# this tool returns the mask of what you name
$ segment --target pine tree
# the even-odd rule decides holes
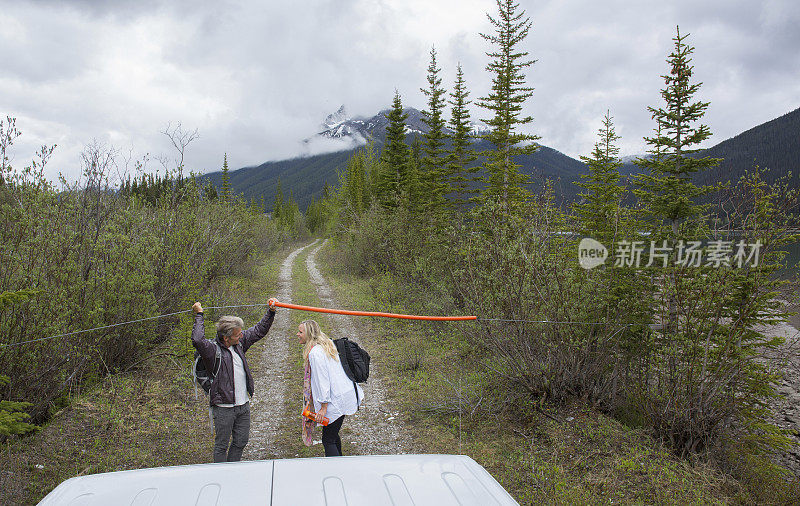
[[[448,157],[447,170],[447,177],[455,207],[463,207],[467,201],[467,196],[470,192],[469,183],[475,181],[476,168],[467,168],[468,164],[478,158],[472,146],[469,105],[468,94],[460,62],[457,66],[457,75],[453,91],[450,95],[451,115],[449,126],[452,132],[452,147]]]
[[[435,47],[431,47],[430,62],[427,72],[428,88],[421,88],[422,93],[428,98],[428,109],[422,112],[422,120],[428,127],[428,131],[424,135],[422,150],[424,154],[421,159],[421,163],[417,164],[419,181],[426,194],[425,207],[435,215],[443,211],[446,203],[445,199],[448,189],[445,171],[447,162],[445,144],[448,135],[445,128],[446,123],[443,114],[445,103],[444,95],[446,91],[442,86],[442,80],[439,74],[441,70],[437,65]]]
[[[707,125],[693,126],[702,117],[709,106],[709,102],[693,101],[693,95],[699,90],[701,83],[691,84],[692,70],[690,55],[695,49],[685,44],[686,35],[681,35],[678,26],[674,42],[674,47],[667,59],[669,73],[662,76],[666,86],[660,91],[665,105],[659,108],[649,106],[648,110],[656,121],[655,136],[643,138],[650,147],[648,158],[637,159],[635,163],[646,170],[634,178],[634,193],[639,199],[642,217],[652,221],[650,240],[653,245],[671,247],[668,260],[656,265],[659,275],[653,278],[653,293],[658,293],[662,303],[650,310],[656,322],[663,324],[662,339],[654,343],[654,347],[665,356],[667,367],[665,373],[668,384],[676,384],[678,376],[684,377],[684,373],[679,371],[685,358],[692,362],[699,345],[699,333],[681,324],[682,300],[694,295],[690,285],[698,281],[693,280],[695,273],[678,263],[676,243],[681,237],[681,224],[690,219],[697,226],[703,220],[695,220],[709,207],[697,203],[698,198],[712,191],[713,187],[698,187],[692,180],[692,173],[714,166],[718,161],[709,158],[699,159],[690,158],[692,147],[712,135]],[[704,309],[698,300],[695,315]],[[685,377],[690,378],[694,375],[690,365]],[[684,314],[683,322],[690,321]],[[653,297],[648,297],[651,307]],[[709,338],[715,333],[707,332]]]
[[[211,201],[215,201],[218,197],[218,193],[216,188],[209,179],[203,189],[203,194],[206,200]]]
[[[405,196],[410,216],[418,216],[426,212],[429,219],[441,208],[436,206],[438,202],[441,207],[440,196],[436,195],[432,185],[434,181],[431,177],[431,173],[425,173],[423,153],[424,147],[419,135],[415,133],[410,148],[410,154],[407,166],[405,189]]]
[[[280,178],[278,178],[276,191],[275,198],[273,204],[272,217],[277,223],[281,221],[284,209],[284,199],[282,191],[282,187]]]
[[[398,206],[407,187],[408,179],[409,148],[405,141],[406,120],[408,116],[403,110],[400,94],[396,91],[393,101],[392,108],[386,116],[389,123],[386,129],[386,143],[382,155],[383,169],[380,173],[380,179],[377,185],[379,201],[384,208],[390,208]]]
[[[229,171],[228,167],[227,156],[226,152],[224,156],[224,161],[222,169],[222,201],[229,204],[232,200],[232,189],[230,183]]]
[[[613,242],[620,225],[622,196],[625,190],[620,184],[621,176],[619,172],[622,162],[618,157],[619,149],[615,143],[621,138],[616,135],[609,110],[603,120],[603,126],[598,132],[598,141],[595,145],[590,157],[583,156],[579,158],[589,167],[589,174],[581,176],[585,182],[576,182],[577,185],[587,190],[579,196],[584,201],[573,205],[573,211],[581,226],[583,235],[591,236],[605,244]]]
[[[697,199],[714,190],[712,186],[698,187],[692,180],[693,173],[715,167],[720,160],[711,158],[693,158],[688,155],[698,150],[692,148],[712,135],[707,125],[694,126],[700,120],[709,106],[709,102],[693,101],[693,97],[703,83],[690,84],[693,69],[690,56],[695,49],[683,42],[689,35],[681,35],[678,26],[673,49],[667,60],[670,70],[669,74],[663,76],[666,87],[660,91],[666,105],[661,108],[647,107],[657,124],[655,137],[645,137],[646,143],[651,146],[651,158],[637,159],[635,163],[647,171],[634,179],[639,188],[634,191],[642,203],[645,216],[655,219],[657,228],[665,221],[673,236],[678,238],[680,221],[699,216],[708,207],[697,203]]]
[[[378,187],[384,167],[381,155],[376,149],[374,139],[370,139],[366,145],[360,149],[364,158],[365,173],[367,182],[363,205],[364,209],[369,208],[373,201],[378,201]],[[328,194],[333,194],[330,188]]]
[[[525,11],[516,12],[519,5],[510,0],[496,0],[499,14],[497,19],[487,14],[489,20],[495,28],[497,34],[480,34],[484,39],[496,45],[498,50],[486,54],[493,59],[485,68],[493,75],[491,91],[488,96],[479,99],[478,105],[495,114],[492,118],[484,121],[491,129],[490,133],[482,137],[494,144],[495,149],[484,153],[488,156],[484,166],[488,174],[488,186],[484,191],[485,199],[499,199],[508,213],[512,203],[525,198],[526,192],[523,186],[527,181],[527,177],[518,171],[519,165],[513,161],[514,156],[533,153],[539,147],[532,143],[540,138],[533,135],[520,133],[518,129],[532,122],[533,117],[521,115],[525,100],[533,95],[533,88],[525,86],[525,76],[522,71],[535,62],[524,58],[530,54],[517,48],[528,35],[531,24],[530,18],[523,18]]]
[[[305,216],[306,227],[312,234],[316,233],[322,229],[325,221],[324,206],[322,202],[312,198],[312,201],[307,208]]]
[[[364,154],[362,150],[359,150],[348,159],[342,184],[342,192],[348,210],[358,217],[366,208],[365,202],[367,201],[364,194],[368,192],[366,169],[365,165]]]

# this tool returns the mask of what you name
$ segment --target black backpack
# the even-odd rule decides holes
[[[208,371],[205,362],[196,349],[193,371],[195,382],[204,390],[206,394],[209,394],[213,382],[220,369],[221,361],[221,351],[218,343],[214,342],[216,350],[213,371]]]
[[[360,402],[356,383],[363,383],[368,379],[369,373],[369,369],[370,355],[355,342],[345,337],[334,340],[342,366],[347,376],[353,383],[356,396],[357,406],[360,406]]]
[[[369,369],[370,355],[355,342],[345,337],[334,340],[343,368],[349,379],[355,383],[361,383],[366,382],[369,376]]]

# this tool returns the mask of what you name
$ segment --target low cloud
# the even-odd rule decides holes
[[[407,106],[422,108],[426,101],[422,93],[431,45],[437,48],[444,86],[451,91],[457,62],[462,64],[472,101],[488,95],[492,80],[485,70],[491,48],[478,34],[494,31],[485,16],[497,8],[492,0],[341,0],[314,0],[305,3],[228,1],[200,4],[184,0],[107,2],[39,0],[6,5],[0,18],[0,115],[17,116],[23,135],[15,145],[15,166],[22,166],[42,144],[58,144],[48,177],[63,172],[68,179],[78,178],[82,147],[96,139],[140,156],[174,156],[170,143],[160,132],[171,121],[199,131],[200,137],[187,149],[186,166],[200,172],[219,170],[225,153],[233,169],[299,155],[309,155],[349,148],[346,141],[316,139],[307,144],[301,142],[316,133],[320,121],[344,103],[352,114],[369,117],[389,106],[396,89]],[[590,152],[603,114],[610,109],[621,138],[622,155],[640,153],[653,125],[646,106],[660,104],[659,92],[676,25],[691,35],[696,78],[704,83],[696,98],[712,103],[705,120],[715,134],[711,144],[800,107],[800,86],[797,81],[800,5],[790,0],[689,2],[559,2],[552,0],[524,6],[534,25],[523,46],[537,62],[525,71],[534,93],[522,112],[535,120],[525,131],[542,136],[541,143],[575,157]],[[485,119],[491,115],[473,104],[472,119]]]
[[[339,138],[319,137],[315,136],[301,143],[300,156],[312,156],[320,154],[343,151],[357,148],[366,145],[367,141],[363,136],[356,132],[353,136]]]

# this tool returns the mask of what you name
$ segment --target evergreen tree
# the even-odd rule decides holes
[[[280,221],[284,210],[284,199],[282,191],[282,187],[280,178],[278,178],[276,191],[275,198],[273,204],[272,218],[275,220]]]
[[[699,216],[708,207],[697,203],[697,199],[715,189],[711,186],[699,187],[692,181],[692,174],[716,166],[720,160],[711,158],[693,158],[689,156],[698,150],[692,148],[712,135],[707,125],[694,126],[702,117],[709,106],[709,102],[693,101],[693,97],[703,83],[691,84],[692,71],[691,58],[694,48],[683,43],[689,34],[681,36],[678,26],[673,49],[667,60],[670,69],[669,74],[663,76],[666,87],[660,91],[665,104],[662,108],[647,107],[657,124],[655,137],[645,137],[646,143],[651,146],[651,158],[637,159],[635,163],[646,170],[634,179],[639,188],[634,191],[642,203],[645,216],[654,219],[657,228],[665,221],[674,237],[679,236],[679,226],[682,220]]]
[[[417,164],[419,178],[421,187],[425,189],[426,197],[425,201],[427,210],[437,214],[443,210],[446,203],[445,199],[448,189],[445,171],[447,162],[445,144],[448,135],[445,128],[446,123],[443,114],[445,103],[444,95],[446,91],[442,86],[442,80],[439,74],[441,70],[437,65],[435,47],[431,47],[430,62],[427,73],[428,88],[421,88],[422,93],[428,98],[428,109],[422,112],[422,120],[428,127],[428,131],[424,135],[422,150],[424,154],[421,159],[421,163]]]
[[[434,188],[435,180],[430,172],[426,172],[424,154],[423,156],[424,146],[419,136],[415,133],[410,148],[410,154],[406,172],[405,196],[410,216],[417,216],[424,213],[428,218],[432,218],[441,207],[441,201],[443,194],[439,196]]]
[[[487,14],[488,19],[495,28],[496,34],[480,34],[484,39],[496,45],[497,50],[486,54],[493,60],[485,68],[493,75],[491,91],[488,96],[479,99],[478,105],[495,114],[492,118],[484,121],[491,129],[490,133],[482,137],[496,146],[494,150],[486,152],[487,160],[484,165],[488,175],[488,187],[483,191],[486,199],[499,199],[508,213],[512,203],[525,198],[526,192],[523,187],[528,178],[518,171],[519,165],[512,161],[516,155],[533,153],[538,146],[532,143],[540,137],[519,132],[518,129],[532,122],[533,117],[521,115],[524,103],[533,93],[533,88],[525,86],[525,76],[522,71],[535,62],[525,58],[530,54],[517,48],[528,35],[531,24],[530,18],[523,18],[525,11],[516,12],[519,5],[510,0],[496,0],[499,14],[497,19]]]
[[[221,184],[222,192],[222,198],[223,202],[228,203],[232,202],[232,189],[230,183],[229,171],[228,167],[227,156],[226,152],[224,156],[224,161],[222,169],[222,186]]]
[[[348,159],[342,184],[342,191],[347,209],[358,217],[367,207],[368,197],[364,195],[369,192],[368,188],[364,154],[363,150],[359,150]]]
[[[305,220],[307,229],[313,234],[321,230],[324,223],[324,207],[323,203],[313,198],[306,211]]]
[[[290,190],[290,194],[287,200],[283,203],[281,215],[279,224],[281,229],[291,231],[293,237],[298,237],[304,224],[302,220],[302,214],[299,209],[298,205],[294,199],[293,190]]]
[[[469,183],[475,180],[476,168],[467,168],[468,164],[477,158],[475,151],[471,147],[472,143],[471,136],[470,113],[468,107],[470,103],[460,62],[457,67],[457,75],[453,91],[450,95],[451,115],[449,126],[452,133],[452,147],[448,157],[447,170],[447,176],[455,207],[462,207],[466,203],[469,192]]]
[[[595,145],[590,157],[583,156],[579,158],[589,167],[589,175],[581,175],[585,182],[576,182],[577,185],[587,190],[579,196],[583,201],[573,205],[573,211],[582,229],[583,234],[594,238],[607,245],[614,241],[620,224],[622,196],[625,190],[620,184],[621,176],[618,169],[623,165],[618,157],[619,149],[615,143],[621,138],[616,135],[609,110],[603,120],[603,126],[598,132],[598,141]]]
[[[203,194],[207,201],[215,201],[218,197],[218,193],[216,188],[209,179],[203,189]]]
[[[378,187],[381,180],[381,175],[385,168],[382,159],[382,155],[376,150],[374,140],[370,139],[367,144],[361,150],[364,160],[365,172],[367,183],[367,190],[364,194],[364,209],[368,208],[374,201],[378,201]],[[333,191],[329,189],[328,193],[332,195]]]
[[[386,143],[382,155],[383,166],[377,186],[379,201],[383,207],[390,208],[398,206],[407,187],[408,180],[409,148],[405,141],[406,120],[408,116],[403,110],[400,94],[396,91],[393,101],[392,108],[386,117],[389,123],[386,129]]]

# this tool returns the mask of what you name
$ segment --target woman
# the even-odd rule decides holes
[[[329,424],[323,427],[322,442],[326,456],[342,456],[341,441],[339,434],[345,415],[350,415],[356,412],[359,403],[364,397],[362,388],[348,378],[340,362],[337,350],[333,341],[321,331],[317,322],[313,320],[306,320],[299,325],[297,336],[300,343],[304,345],[305,372],[304,377],[304,397],[305,409],[316,412],[316,422],[321,423],[326,416],[329,420]],[[314,421],[306,420],[303,426],[304,444],[311,446],[311,433],[314,427]]]

